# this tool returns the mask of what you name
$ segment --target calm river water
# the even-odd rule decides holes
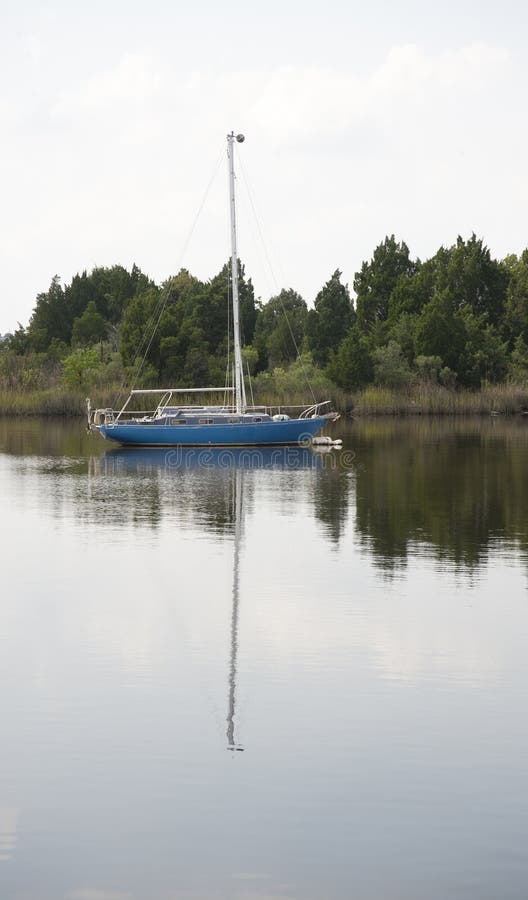
[[[307,450],[245,455],[111,449],[101,439],[84,434],[82,423],[0,420],[0,518],[2,565],[0,612],[0,897],[4,900],[462,900],[524,900],[528,895],[528,421],[497,419],[475,421],[373,420],[343,427],[344,451],[319,456]]]

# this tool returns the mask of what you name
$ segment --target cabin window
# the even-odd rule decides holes
[[[237,418],[228,418],[228,423],[231,424],[237,424],[239,423],[239,419]]]
[[[253,422],[262,422],[262,417],[253,417]]]
[[[206,418],[202,418],[201,420],[200,418],[198,424],[203,425],[209,425],[214,423],[214,420],[212,419]]]
[[[171,419],[170,425],[179,425],[186,424],[186,420],[184,419]]]

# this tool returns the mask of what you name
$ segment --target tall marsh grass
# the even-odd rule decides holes
[[[436,384],[419,383],[406,390],[394,390],[383,387],[370,386],[355,394],[353,400],[353,415],[365,416],[386,415],[468,415],[517,414],[528,410],[528,387],[510,383],[489,385],[484,386],[478,391],[448,389]]]
[[[0,387],[0,415],[21,416],[84,416],[86,412],[86,405],[85,394],[61,385],[53,388],[33,389],[10,388]],[[110,388],[96,389],[90,392],[93,407],[109,407],[115,403],[119,388],[115,385]]]
[[[256,405],[278,408],[298,407],[329,400],[334,409],[345,415],[360,416],[456,415],[518,414],[528,411],[528,387],[511,383],[485,386],[478,391],[448,389],[436,384],[416,383],[408,388],[398,390],[377,386],[370,386],[353,394],[341,390],[326,379],[313,383],[311,391],[293,378],[284,378],[280,376],[257,377],[253,384],[253,398]],[[8,387],[0,383],[0,415],[84,416],[86,412],[85,392],[74,390],[61,384],[39,388]],[[93,408],[117,406],[118,397],[125,401],[120,384],[92,387],[89,391]]]

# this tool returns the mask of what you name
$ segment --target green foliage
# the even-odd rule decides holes
[[[231,266],[229,262],[222,269],[220,273],[208,282],[194,299],[192,314],[194,320],[202,326],[206,325],[205,334],[210,349],[213,353],[226,339],[228,331],[228,324],[231,320]],[[238,260],[238,282],[241,338],[243,343],[250,344],[253,340],[257,315],[253,286],[250,278],[246,280],[244,267]]]
[[[346,390],[356,390],[363,387],[372,382],[374,375],[374,365],[369,342],[356,324],[341,343],[337,352],[332,354],[326,370],[330,379],[340,387]]]
[[[415,347],[417,355],[430,356],[439,356],[443,363],[454,371],[458,371],[463,363],[463,357],[466,339],[465,326],[462,317],[456,311],[450,292],[446,288],[444,292],[435,294],[431,300],[422,310],[416,322],[415,341]]]
[[[200,344],[196,343],[188,348],[185,360],[185,372],[186,380],[190,386],[196,387],[202,385],[206,385],[210,383],[209,374],[209,358],[205,343]]]
[[[516,339],[510,362],[510,375],[514,381],[524,384],[528,383],[528,344],[521,333]]]
[[[393,340],[400,345],[402,352],[409,364],[412,364],[415,356],[415,345],[416,331],[418,316],[407,312],[403,312],[390,328],[388,335],[389,340]]]
[[[499,382],[506,375],[507,367],[507,346],[501,340],[499,335],[494,328],[486,324],[484,316],[478,317],[467,311],[464,316],[466,332],[466,344],[464,354],[464,361],[460,365],[458,371],[463,384],[477,389],[483,381]]]
[[[389,313],[388,318],[391,323],[397,323],[405,314],[413,318],[420,313],[433,294],[435,286],[435,264],[433,260],[428,260],[423,263],[417,262],[414,270],[409,275],[403,274],[399,277],[390,295],[389,302]]]
[[[259,353],[259,364],[260,368],[268,367],[272,368],[290,363],[297,357],[297,351],[301,346],[305,331],[307,312],[307,305],[303,298],[293,289],[283,290],[258,309],[254,341]]]
[[[326,398],[332,392],[333,386],[325,372],[315,365],[309,353],[303,353],[295,362],[286,369],[278,367],[271,372],[260,373],[254,380],[253,387],[256,395],[260,396],[264,401],[272,403],[287,402],[288,398],[301,396],[306,400],[310,400],[312,390],[319,399]]]
[[[91,348],[87,349],[77,349],[62,361],[63,380],[67,387],[85,390],[94,383],[97,374],[101,366],[100,362],[99,355],[96,349]]]
[[[245,374],[249,371],[250,375],[254,375],[256,371],[259,357],[258,351],[255,347],[247,346],[242,348],[241,352],[242,356],[242,362],[244,374]]]
[[[423,381],[434,383],[438,382],[440,370],[442,367],[442,359],[438,356],[427,356],[421,355],[415,358],[415,364],[418,377]]]
[[[504,333],[510,344],[515,343],[516,337],[521,336],[524,341],[528,341],[528,248],[518,258],[514,255],[507,257],[504,263],[504,269],[507,273],[508,279],[503,327]]]
[[[485,322],[495,324],[500,321],[503,311],[508,281],[508,275],[503,264],[491,259],[489,250],[474,234],[466,241],[459,236],[455,245],[449,248],[441,247],[431,259],[420,265],[410,277],[400,279],[390,298],[391,319],[397,319],[403,312],[418,313],[439,294],[450,295],[453,312],[469,311],[478,316],[482,316]]]
[[[315,300],[314,309],[309,311],[306,323],[306,331],[308,342],[308,346],[316,363],[324,366],[328,361],[332,350],[336,350],[354,321],[355,316],[347,286],[340,284],[341,271],[336,270],[317,296]]]
[[[505,371],[504,349],[500,338],[490,330],[501,323],[508,290],[511,327],[508,336],[510,342],[521,319],[524,285],[522,268],[515,259],[508,266],[493,260],[483,242],[474,235],[466,241],[459,237],[451,248],[442,248],[429,260],[423,263],[411,263],[405,244],[399,245],[390,237],[377,248],[370,264],[364,264],[354,283],[357,293],[358,320],[362,329],[368,329],[372,343],[380,348],[392,340],[399,344],[408,363],[416,367],[414,357],[440,357],[442,368],[453,372],[461,384],[478,387],[482,380],[502,378]],[[387,320],[388,330],[379,327]]]
[[[65,292],[71,312],[72,321],[83,313],[90,302],[94,302],[99,313],[106,321],[115,324],[120,321],[130,299],[152,287],[153,283],[140,270],[135,264],[129,273],[123,266],[116,265],[109,268],[95,267],[89,275],[85,272],[79,275],[74,276],[70,285],[65,288]]]
[[[457,378],[456,373],[451,370],[448,366],[445,366],[440,369],[438,376],[439,380],[442,385],[448,389],[454,389],[456,385]]]
[[[441,249],[435,258],[435,287],[440,291],[449,290],[456,310],[467,309],[487,323],[497,324],[502,317],[508,282],[508,278],[504,267],[496,261],[491,259],[489,249],[473,234],[469,240],[465,241],[459,236],[456,244],[448,250]]]
[[[356,274],[354,281],[354,289],[357,295],[357,312],[359,325],[364,330],[369,329],[374,323],[386,321],[389,314],[389,307],[391,295],[402,277],[408,278],[415,272],[417,264],[410,260],[408,246],[404,243],[397,243],[392,234],[384,240],[375,250],[371,261],[363,263],[360,272]]]
[[[174,277],[165,282],[161,289],[152,286],[129,301],[121,322],[119,347],[125,366],[140,366],[144,356],[146,364],[156,371],[158,383],[169,383],[173,386],[192,387],[203,386],[212,380],[224,382],[228,345],[228,327],[232,330],[231,314],[230,269],[226,264],[219,274],[205,284],[183,269]],[[252,338],[257,314],[251,280],[246,280],[243,267],[239,264],[239,291],[241,330]]]
[[[36,351],[45,351],[55,337],[68,344],[71,337],[69,323],[69,312],[66,297],[60,282],[59,276],[55,276],[52,280],[49,290],[38,295],[35,309],[29,323],[28,332],[29,346]]]
[[[397,389],[429,391],[439,396],[447,389],[475,389],[507,378],[524,383],[528,380],[528,249],[501,262],[493,260],[487,247],[474,234],[466,241],[462,237],[424,262],[411,260],[407,245],[388,235],[356,275],[357,313],[338,269],[318,293],[312,310],[294,289],[282,290],[267,302],[255,301],[253,286],[239,261],[240,314],[245,372],[248,366],[257,393],[300,396],[307,379],[321,391],[331,392],[334,385],[344,391],[359,391],[375,383],[378,397]],[[233,357],[230,264],[224,265],[218,274],[205,283],[184,269],[158,287],[134,265],[130,272],[121,266],[101,267],[74,276],[70,284],[62,284],[56,275],[47,291],[39,294],[27,329],[22,326],[0,340],[0,387],[27,390],[47,390],[61,378],[76,388],[130,379],[140,386],[197,387],[224,382]],[[303,365],[297,359],[299,349],[303,354]]]
[[[119,348],[125,366],[132,366],[141,359],[140,351],[147,349],[149,339],[157,319],[156,315],[159,299],[159,288],[150,288],[136,296],[129,302],[121,323]],[[154,335],[154,347],[151,346],[151,357],[159,357],[159,335]]]
[[[6,345],[0,354],[0,383],[6,388],[12,390],[28,390],[45,388],[54,373],[54,365],[46,358],[45,354],[31,352],[22,357],[14,352]]]
[[[13,334],[7,334],[2,341],[1,351],[9,351],[20,356],[27,353],[30,350],[28,333],[26,329],[18,322],[18,327]]]
[[[108,329],[108,325],[119,323],[130,299],[154,285],[135,265],[130,273],[120,265],[109,268],[94,268],[90,274],[84,273],[73,277],[71,284],[62,287],[58,276],[53,277],[49,290],[38,295],[35,308],[28,327],[27,334],[28,346],[35,351],[46,351],[52,340],[57,339],[68,345],[72,342],[73,325],[81,319],[89,306],[92,311],[88,315],[93,319],[93,303],[97,313],[106,324],[105,333]],[[90,333],[86,339],[82,324],[73,342],[83,344],[93,342]],[[99,320],[98,330],[102,330]]]
[[[387,345],[374,351],[373,356],[374,363],[375,383],[382,386],[394,388],[405,388],[412,382],[412,374],[408,363],[402,353],[401,348],[396,342],[391,340]]]
[[[47,350],[47,356],[50,361],[59,362],[66,356],[68,355],[70,349],[66,343],[57,338],[53,338]]]
[[[73,322],[72,335],[72,346],[84,347],[89,346],[104,339],[107,331],[107,324],[102,315],[98,312],[94,301],[90,301],[81,316],[77,317]]]

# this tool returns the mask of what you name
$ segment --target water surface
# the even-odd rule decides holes
[[[263,454],[120,450],[84,433],[81,423],[0,420],[0,522],[3,588],[0,603],[0,696],[3,725],[0,752],[0,896],[9,900],[269,900],[525,898],[528,881],[528,746],[527,701],[528,425],[524,420],[373,420],[342,427],[343,452],[269,451]]]

